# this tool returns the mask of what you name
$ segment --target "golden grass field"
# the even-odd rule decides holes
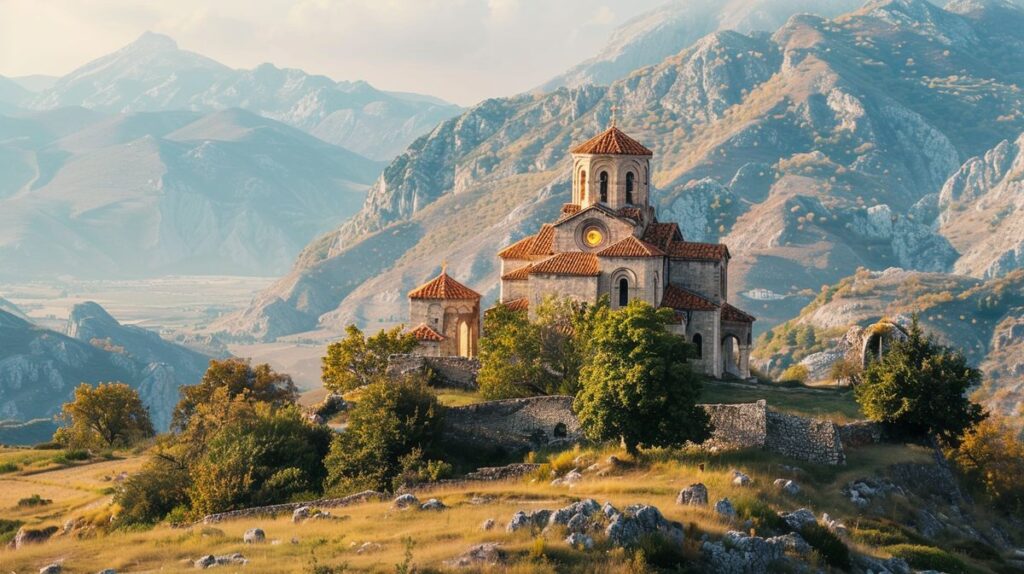
[[[775,510],[791,510],[802,506],[843,516],[855,516],[856,510],[840,495],[839,486],[893,463],[931,460],[928,450],[904,446],[878,446],[851,451],[848,466],[836,468],[801,465],[808,473],[801,481],[804,489],[797,497],[784,496],[770,484],[782,474],[778,465],[789,462],[759,451],[712,454],[699,452],[655,451],[634,466],[601,478],[591,473],[574,487],[552,486],[549,477],[502,482],[440,486],[416,493],[421,500],[435,496],[451,508],[445,511],[394,510],[388,502],[370,502],[329,510],[338,519],[292,524],[290,516],[249,518],[179,529],[161,524],[149,531],[105,533],[82,539],[59,535],[47,543],[15,550],[0,550],[0,572],[36,572],[42,566],[61,559],[67,573],[92,572],[114,567],[118,572],[193,572],[191,561],[205,554],[243,553],[250,562],[244,566],[220,566],[214,571],[255,573],[312,572],[313,556],[318,564],[358,571],[392,571],[405,560],[405,539],[412,539],[412,564],[419,569],[444,569],[444,563],[478,542],[500,542],[511,555],[512,571],[564,571],[568,564],[575,570],[602,572],[628,571],[630,564],[625,552],[573,551],[563,542],[564,534],[551,533],[541,542],[528,533],[507,534],[503,528],[515,511],[543,508],[555,509],[586,496],[621,507],[636,503],[654,504],[669,518],[716,537],[731,527],[707,509],[677,506],[674,499],[681,488],[698,481],[707,485],[712,503],[725,495],[735,503],[755,497],[768,502]],[[0,518],[19,518],[32,526],[59,525],[65,520],[104,506],[111,483],[104,478],[137,468],[144,458],[138,456],[35,473],[31,468],[1,477]],[[551,456],[551,467],[556,473],[607,459],[616,450],[574,450]],[[54,501],[52,505],[27,511],[16,507],[17,499],[37,493]],[[269,543],[254,546],[242,544],[242,533],[255,526],[265,530]],[[740,468],[754,479],[754,486],[742,488],[731,485],[731,468]],[[382,545],[380,551],[358,554],[355,549],[366,541]],[[486,533],[480,526],[488,517],[497,520],[498,528]]]

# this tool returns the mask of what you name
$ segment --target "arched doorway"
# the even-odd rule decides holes
[[[471,357],[470,334],[469,324],[462,320],[459,325],[459,354],[463,357]]]
[[[736,335],[728,334],[722,340],[722,373],[739,377],[743,376],[741,361],[740,340]]]

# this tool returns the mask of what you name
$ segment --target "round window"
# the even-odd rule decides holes
[[[583,235],[584,243],[589,247],[598,247],[604,240],[604,235],[601,229],[596,226],[592,226],[584,229]]]

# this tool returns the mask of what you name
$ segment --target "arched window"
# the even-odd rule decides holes
[[[752,333],[748,332],[746,336],[746,342],[747,346],[751,346],[752,344]]]
[[[608,199],[608,174],[606,171],[602,171],[599,176],[600,194],[600,201],[603,203],[607,203]]]
[[[695,333],[692,338],[692,344],[694,345],[696,352],[696,358],[701,360],[702,356],[702,337],[699,333]]]
[[[586,191],[587,175],[585,170],[581,170],[579,178],[579,202],[585,201],[587,193]]]
[[[628,172],[626,176],[626,204],[633,204],[634,202],[633,198],[634,186],[634,176],[633,172]]]
[[[624,277],[619,280],[618,289],[619,287],[618,299],[618,303],[620,307],[624,307],[628,305],[629,299],[629,287],[628,280]]]

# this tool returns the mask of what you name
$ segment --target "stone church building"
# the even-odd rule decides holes
[[[572,202],[564,205],[556,221],[543,224],[538,233],[524,238],[500,251],[501,275],[500,303],[521,310],[532,310],[547,296],[566,297],[590,303],[607,294],[614,309],[637,299],[675,310],[676,323],[669,328],[695,345],[698,353],[693,365],[710,376],[748,377],[753,317],[727,302],[729,251],[725,245],[686,241],[676,223],[658,221],[651,203],[649,180],[652,152],[613,125],[604,132],[571,150],[573,165]],[[475,356],[479,331],[479,294],[443,274],[410,293],[410,318],[424,354]]]

